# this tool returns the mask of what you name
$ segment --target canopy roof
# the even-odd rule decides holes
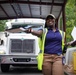
[[[8,19],[23,18],[41,18],[45,19],[47,15],[51,13],[55,15],[57,19],[58,17],[59,19],[59,17],[61,13],[62,10],[63,12],[63,6],[64,8],[67,0],[0,0],[0,20]]]

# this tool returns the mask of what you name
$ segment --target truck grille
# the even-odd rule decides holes
[[[11,39],[10,42],[11,44],[10,49],[10,53],[34,53],[35,51],[34,45],[35,41],[34,39],[23,39],[25,40],[17,39]]]

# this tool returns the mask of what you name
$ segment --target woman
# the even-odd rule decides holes
[[[46,17],[45,29],[43,30],[41,29],[37,31],[34,31],[30,28],[27,32],[33,33],[32,34],[37,36],[40,37],[42,37],[40,38],[44,41],[42,41],[42,45],[40,49],[41,49],[40,53],[42,54],[38,55],[41,57],[37,57],[41,60],[37,63],[42,67],[42,71],[44,75],[64,75],[63,69],[62,56],[63,58],[62,51],[62,35],[60,30],[56,28],[55,23],[56,18],[55,17],[53,14],[51,14]]]

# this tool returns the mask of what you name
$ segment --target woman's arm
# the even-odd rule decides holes
[[[28,29],[24,32],[30,33],[36,36],[41,37],[41,36],[43,32],[43,30],[41,29],[37,31],[36,31],[31,28]]]

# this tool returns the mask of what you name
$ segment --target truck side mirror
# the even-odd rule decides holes
[[[5,37],[8,37],[9,35],[6,31],[5,33]]]
[[[0,45],[3,45],[4,43],[4,41],[0,39]]]

